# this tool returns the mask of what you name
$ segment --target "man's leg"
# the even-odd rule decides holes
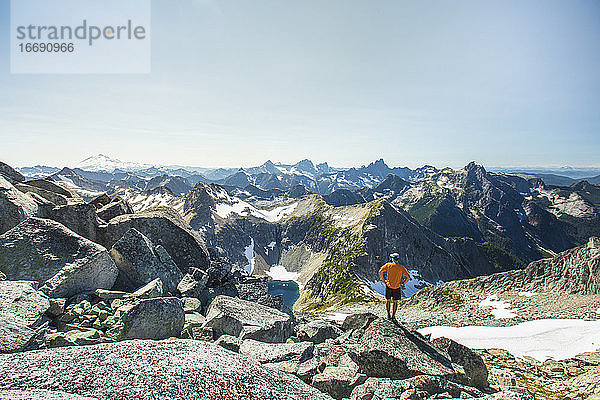
[[[395,317],[395,315],[397,310],[398,304],[398,300],[394,299],[393,302],[392,312],[391,317],[393,320]],[[389,311],[388,314],[389,316]]]
[[[392,300],[393,299],[387,299],[386,301],[386,305],[387,315],[389,319],[391,316],[390,312],[390,308]]]

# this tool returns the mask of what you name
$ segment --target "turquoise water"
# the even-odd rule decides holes
[[[268,293],[272,295],[276,295],[283,294],[283,303],[291,309],[299,297],[299,287],[297,283],[293,281],[285,281],[273,280],[268,282]]]

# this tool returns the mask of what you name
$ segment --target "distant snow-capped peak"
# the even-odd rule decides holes
[[[112,172],[116,169],[129,170],[137,170],[151,167],[151,165],[131,162],[124,162],[103,154],[98,154],[87,158],[77,164],[74,168],[78,168],[89,171],[99,171]]]

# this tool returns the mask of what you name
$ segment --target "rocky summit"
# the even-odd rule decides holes
[[[586,181],[566,187],[549,186],[538,178],[490,172],[474,162],[459,170],[390,168],[381,160],[359,168],[339,169],[305,160],[293,165],[267,163],[255,168],[193,171],[145,166],[107,170],[99,168],[22,169],[23,174],[0,162],[0,394],[0,399],[299,399],[515,399],[600,399],[599,347],[594,345],[600,311],[599,188]],[[387,318],[378,270],[395,251],[410,273],[395,319]],[[556,329],[569,338],[560,353],[551,347],[557,340],[544,341]],[[482,330],[512,328],[524,329],[514,338],[503,331],[494,335]],[[533,332],[523,324],[539,322],[551,328]],[[520,349],[533,340],[544,349]]]

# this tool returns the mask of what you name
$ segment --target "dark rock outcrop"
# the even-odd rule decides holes
[[[126,201],[122,199],[118,199],[104,206],[97,211],[97,216],[104,221],[108,222],[112,219],[120,215],[133,214],[134,212],[132,208]]]
[[[472,350],[465,346],[445,337],[441,337],[432,341],[432,344],[449,356],[452,363],[462,366],[464,370],[465,379],[464,383],[468,385],[480,388],[484,388],[488,387],[488,370],[482,358]]]
[[[94,206],[86,203],[78,203],[76,204],[69,204],[55,207],[48,211],[46,217],[60,223],[79,235],[94,242],[98,243],[97,231],[99,226]]]
[[[183,275],[166,250],[161,246],[154,246],[150,240],[136,229],[132,228],[126,232],[124,236],[116,242],[110,250],[110,255],[119,269],[119,274],[114,287],[119,290],[130,291],[134,290],[144,285],[157,278],[161,280],[164,289],[170,293],[174,293]]]
[[[69,297],[80,293],[102,289],[110,289],[114,283],[117,276],[117,268],[105,248],[76,234],[55,221],[32,217],[0,236],[0,268],[9,280],[28,280],[40,282],[42,291],[51,297]]]

